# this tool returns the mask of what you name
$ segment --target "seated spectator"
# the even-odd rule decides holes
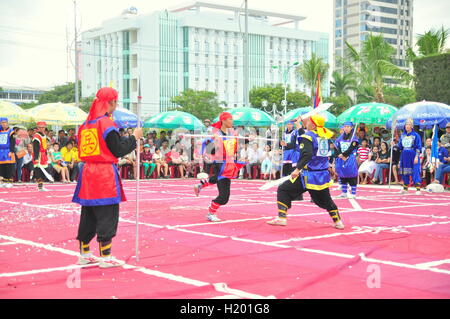
[[[440,139],[439,143],[439,147],[438,152],[439,160],[438,165],[436,170],[436,174],[434,183],[437,183],[444,184],[444,174],[446,173],[450,173],[450,160],[449,153],[446,147],[443,146]]]
[[[50,152],[51,164],[54,170],[61,175],[61,182],[66,183],[70,182],[69,172],[68,169],[67,164],[63,161],[61,153],[59,150],[59,144],[54,142],[53,146],[53,150],[54,151]]]
[[[156,164],[154,163],[152,158],[153,156],[151,152],[151,149],[149,144],[145,144],[143,152],[140,155],[140,159],[142,164],[144,168],[144,176],[148,178],[152,175],[156,167]]]
[[[193,150],[193,166],[198,165],[199,167],[200,172],[204,172],[204,163],[202,151],[202,142],[203,141],[199,140],[195,143],[197,143]]]
[[[164,169],[164,178],[168,178],[169,177],[168,172],[169,168],[168,164],[165,159],[165,156],[163,156],[160,149],[158,148],[155,149],[155,154],[153,154],[153,157],[152,157],[156,166],[157,178],[160,178],[160,176],[162,172],[161,170]]]
[[[263,176],[263,179],[268,179],[271,172],[272,166],[272,159],[273,153],[272,153],[270,145],[266,145],[264,150],[262,154],[261,163],[261,172]]]
[[[179,171],[181,177],[184,176],[184,168],[182,164],[182,161],[180,157],[180,154],[175,146],[173,146],[170,152],[166,154],[166,162],[170,165],[168,166],[172,166]]]
[[[378,155],[375,161],[376,165],[375,173],[374,177],[372,181],[375,184],[382,183],[383,179],[383,174],[382,176],[383,169],[389,169],[390,157],[388,146],[386,142],[382,142],[381,145],[381,149],[378,153]]]
[[[432,176],[434,172],[434,165],[432,161],[431,152],[431,147],[427,147],[425,150],[424,155],[421,159],[422,173],[422,180],[426,180],[426,185],[430,184],[432,180]]]
[[[246,140],[245,142],[242,149],[240,150],[239,157],[239,161],[242,162],[248,163],[249,161],[249,144]],[[251,175],[250,165],[248,164],[241,169],[239,174],[239,178],[242,179],[244,175],[244,168],[246,171],[248,176],[252,176]]]
[[[32,174],[34,169],[33,160],[33,146],[31,143],[27,145],[27,153],[24,155],[21,168],[25,168],[30,174],[30,180],[32,177],[31,173]]]
[[[137,152],[133,151],[132,152],[119,159],[118,164],[119,167],[129,167],[131,170],[131,174],[130,178],[134,179],[134,170],[136,163],[136,153]]]
[[[160,149],[162,156],[164,157],[172,150],[169,147],[169,143],[166,139],[166,141],[162,142],[162,145]]]
[[[379,149],[381,149],[381,138],[379,137],[375,137],[374,136],[373,141],[372,147],[376,146]]]
[[[277,178],[276,174],[279,172],[281,172],[282,156],[281,152],[279,149],[275,149],[273,150],[272,161],[272,169],[271,173],[272,175],[272,179],[276,179]]]
[[[357,151],[357,161],[358,165],[360,165],[365,161],[368,159],[368,154],[369,156],[370,149],[367,145],[367,139],[363,139],[361,142],[360,146]]]
[[[367,184],[368,177],[372,175],[374,172],[376,168],[376,161],[378,157],[378,147],[374,147],[367,155],[367,159],[363,161],[358,170],[360,184]]]
[[[66,145],[66,146],[61,148],[61,152],[63,161],[66,163],[70,173],[71,178],[70,181],[73,181],[78,173],[78,163],[74,160],[78,159],[78,152],[76,148],[74,151],[74,142],[72,141],[68,141]]]
[[[194,167],[193,163],[189,161],[188,155],[187,154],[183,147],[179,152],[181,161],[181,166],[183,169],[185,173],[185,176],[181,175],[183,179],[184,178],[188,178],[190,173],[191,174],[194,175],[193,169]]]
[[[260,163],[260,160],[262,156],[262,153],[260,149],[259,148],[257,143],[253,143],[248,153],[249,162],[250,170],[250,175],[249,173],[248,179],[250,179],[252,178],[251,173],[253,171],[253,167],[259,167]]]

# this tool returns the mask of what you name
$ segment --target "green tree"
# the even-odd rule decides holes
[[[75,103],[75,83],[67,83],[62,85],[56,86],[52,90],[45,93],[39,96],[38,100],[38,104],[53,103],[57,102],[68,103]],[[81,101],[81,82],[79,82],[79,96]]]
[[[281,111],[285,108],[281,103],[284,99],[284,86],[280,84],[274,85],[266,85],[262,87],[254,87],[249,93],[249,100],[252,107],[260,109],[263,109],[263,101],[267,101],[268,107],[270,109],[274,103],[277,107],[277,111]],[[289,85],[287,88],[287,101],[288,105],[287,107],[288,111],[296,108],[305,106],[309,106],[311,102],[309,97],[304,93],[299,91],[295,91],[291,92]]]
[[[384,39],[382,35],[376,36],[370,34],[363,43],[360,52],[347,42],[346,45],[348,50],[347,59],[342,60],[345,68],[349,70],[355,75],[358,80],[358,87],[366,92],[370,86],[374,91],[374,100],[381,103],[385,103],[383,93],[384,81],[387,77],[391,77],[401,82],[410,82],[413,78],[409,73],[392,63],[392,57],[395,53],[395,49],[388,43]]]
[[[314,99],[316,86],[317,85],[318,75],[320,74],[322,81],[325,79],[328,73],[329,65],[320,57],[313,53],[310,60],[307,60],[296,68],[296,72],[305,83],[310,89],[310,95],[313,100]],[[312,99],[312,105],[313,101]]]
[[[382,90],[384,91],[385,102],[388,104],[395,106],[399,108],[402,107],[407,104],[411,103],[416,102],[416,92],[413,90],[409,88],[395,87],[386,87]]]
[[[332,113],[337,116],[339,115],[352,106],[352,103],[350,99],[347,95],[340,95],[338,96],[330,96],[325,98],[324,101],[326,103],[333,103],[333,104],[328,111]]]
[[[416,44],[418,48],[418,54],[415,53],[410,46],[407,51],[407,55],[410,60],[415,60],[415,59],[444,53],[446,49],[446,42],[450,34],[450,29],[445,29],[442,25],[442,28],[438,30],[433,29],[428,31],[423,34],[418,34],[417,40]]]
[[[332,95],[337,96],[341,96],[348,95],[348,91],[352,90],[356,90],[357,86],[357,82],[355,78],[353,73],[345,73],[343,74],[335,70],[332,74],[332,81],[330,81],[330,90]]]
[[[202,120],[207,119],[213,119],[219,115],[223,110],[219,105],[219,102],[217,98],[217,94],[215,92],[205,91],[196,91],[192,89],[187,89],[179,94],[178,96],[171,98],[171,102],[179,105],[174,109],[181,111],[191,114]]]

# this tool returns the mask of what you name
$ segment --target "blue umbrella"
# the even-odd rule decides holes
[[[406,105],[396,112],[391,119],[387,121],[386,125],[389,130],[392,126],[392,121],[396,119],[397,123],[396,128],[403,129],[407,119],[412,118],[414,121],[414,125],[418,125],[422,129],[431,129],[435,124],[441,128],[445,128],[446,124],[450,121],[450,106],[437,102],[423,101]]]
[[[136,115],[130,111],[126,109],[122,108],[117,108],[113,113],[113,119],[116,124],[121,128],[137,127],[138,120]]]

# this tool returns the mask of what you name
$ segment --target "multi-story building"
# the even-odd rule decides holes
[[[413,44],[413,0],[378,0],[374,1],[362,0],[334,0],[334,42],[333,42],[335,57],[334,64],[336,70],[342,70],[342,65],[339,58],[345,58],[347,48],[345,43],[346,41],[359,51],[362,43],[369,34],[382,35],[386,41],[392,45],[396,50],[393,62],[408,71],[408,66],[406,62],[406,49]]]
[[[215,91],[218,95],[219,101],[225,101],[228,107],[242,106],[244,101],[243,80],[244,57],[243,52],[244,13],[242,8],[201,2],[194,2],[189,5],[182,6],[165,11],[142,15],[137,15],[135,10],[127,11],[120,16],[106,21],[99,28],[88,30],[82,34],[83,73],[82,92],[84,97],[94,95],[97,89],[103,86],[112,86],[118,90],[124,107],[136,111],[139,85],[142,93],[142,116],[153,115],[175,106],[170,101],[172,97],[187,89]],[[328,63],[328,33],[300,30],[299,23],[304,17],[291,14],[269,12],[249,9],[249,88],[268,84],[284,83],[283,72],[296,62],[302,63],[315,53]],[[291,68],[286,80],[291,89],[308,93],[309,90]],[[326,78],[322,84],[323,95],[328,95],[329,84]]]
[[[19,87],[1,86],[2,90],[0,93],[0,100],[11,102],[19,105],[25,103],[37,102],[39,96],[50,90],[50,88],[39,88]]]

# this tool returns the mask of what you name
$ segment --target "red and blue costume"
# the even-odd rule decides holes
[[[214,140],[215,153],[214,158],[214,172],[216,173],[207,180],[201,182],[201,184],[196,186],[200,189],[217,183],[219,194],[211,203],[209,207],[209,214],[214,215],[220,207],[228,203],[230,194],[231,179],[237,178],[241,168],[245,166],[248,163],[239,162],[237,159],[237,148],[238,144],[236,138],[224,137],[228,134],[222,130],[222,122],[233,117],[229,112],[223,112],[220,117],[218,122],[212,125],[214,128],[214,133],[218,136]]]
[[[97,234],[97,240],[100,245],[100,252],[102,257],[109,258],[111,253],[112,238],[116,235],[119,218],[119,203],[126,200],[119,175],[117,166],[118,158],[130,153],[136,148],[136,140],[134,136],[121,141],[117,126],[111,119],[108,113],[118,98],[118,92],[111,88],[103,88],[98,91],[86,121],[79,129],[78,135],[79,147],[79,157],[83,164],[79,174],[77,186],[72,201],[82,205],[80,220],[77,239],[80,243],[80,250],[84,262],[93,260],[89,251],[89,243]]]

